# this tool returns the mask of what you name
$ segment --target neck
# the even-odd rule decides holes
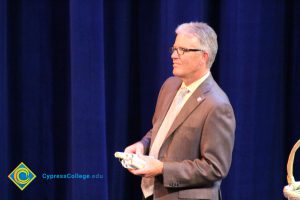
[[[181,78],[185,85],[188,86],[194,82],[198,80],[204,76],[208,73],[209,73],[210,70],[208,70],[202,73],[200,73],[196,76],[195,76],[188,78]]]

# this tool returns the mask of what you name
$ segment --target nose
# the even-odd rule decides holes
[[[174,50],[172,54],[171,53],[171,58],[174,59],[175,58],[179,58],[179,56],[177,52],[177,50]]]

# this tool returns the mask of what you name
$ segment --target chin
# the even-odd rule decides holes
[[[182,72],[181,74],[179,70],[174,68],[173,71],[173,75],[179,77],[183,76],[182,75]]]

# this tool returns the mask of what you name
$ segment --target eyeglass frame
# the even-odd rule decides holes
[[[176,47],[171,47],[170,46],[169,51],[172,55],[176,49],[177,54],[180,55],[184,55],[184,53],[191,52],[201,51],[205,53],[206,53],[204,50],[200,49],[192,49],[180,47],[174,48]],[[182,53],[179,53],[179,51],[182,51]]]

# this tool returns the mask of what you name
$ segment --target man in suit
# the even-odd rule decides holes
[[[137,154],[147,162],[143,169],[129,169],[132,174],[142,176],[142,189],[145,199],[165,200],[184,199],[207,199],[216,200],[221,199],[220,185],[222,180],[228,173],[231,163],[234,142],[235,124],[234,112],[227,96],[214,80],[210,72],[211,67],[213,63],[218,49],[217,36],[213,29],[205,23],[199,22],[192,22],[179,25],[176,30],[176,40],[170,50],[173,63],[173,77],[167,79],[160,90],[153,118],[153,127],[140,141],[126,148],[124,152]]]

